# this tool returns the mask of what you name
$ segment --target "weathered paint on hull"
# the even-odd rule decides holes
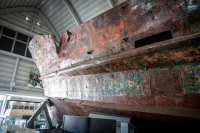
[[[155,127],[156,125],[158,129],[159,128],[167,124],[167,128],[170,124],[175,124],[174,130],[175,129],[179,127],[177,126],[181,126],[181,129],[185,129],[184,130],[189,128],[191,132],[191,126],[194,128],[199,126],[199,110],[190,108],[191,109],[185,108],[173,108],[167,107],[169,108],[163,108],[163,106],[149,106],[137,105],[139,106],[133,105],[128,105],[121,103],[116,103],[118,104],[100,102],[90,101],[81,100],[69,99],[59,99],[53,98],[55,99],[50,99],[50,103],[54,106],[49,107],[50,115],[51,113],[51,118],[58,121],[58,123],[62,124],[62,116],[65,115],[89,116],[89,113],[94,112],[99,112],[115,114],[124,115],[128,115],[133,117],[133,121],[131,121],[132,124],[139,128],[147,128],[148,130],[152,128],[157,128]],[[190,98],[192,97],[188,95],[181,98],[185,105],[186,104],[191,104]],[[159,99],[164,101],[169,98],[171,101],[175,98],[178,102],[181,99],[174,97],[168,98],[170,97],[160,96],[163,97]],[[136,119],[141,119],[142,123],[138,123]],[[197,98],[192,100],[198,100],[198,96]],[[147,123],[144,119],[148,120],[148,122]],[[166,104],[170,104],[173,102],[170,102]],[[155,126],[155,122],[159,122],[156,124]],[[160,122],[164,122],[165,123],[160,123]],[[183,126],[187,127],[183,128]]]
[[[142,2],[138,1],[130,0],[114,8],[75,28],[72,32],[72,34],[64,33],[60,42],[60,50],[57,50],[54,43],[54,39],[50,36],[46,37],[36,36],[31,42],[30,50],[38,66],[43,77],[52,73],[58,72],[59,70],[72,68],[77,70],[64,74],[72,75],[91,74],[125,70],[141,68],[141,66],[129,65],[131,59],[127,59],[128,61],[121,62],[121,58],[127,57],[127,55],[132,55],[132,57],[137,57],[139,52],[140,53],[147,56],[160,50],[176,47],[176,45],[180,45],[181,47],[190,45],[199,44],[199,34],[200,28],[199,24],[200,18],[200,9],[199,2],[188,3],[184,1],[174,0],[176,1],[144,1]],[[171,31],[173,40],[165,42],[156,43],[151,45],[146,48],[135,48],[135,41],[143,38],[167,30]],[[106,70],[107,65],[99,66],[106,62],[119,60],[115,63],[111,64],[113,66],[118,66],[118,68],[113,70]],[[75,72],[78,70],[76,66],[80,66],[80,69],[86,68],[90,69],[85,71]],[[158,62],[156,61],[147,63],[147,65],[151,63],[150,67],[157,67],[151,64]],[[81,67],[80,65],[90,61],[94,61]],[[179,43],[185,39],[185,41],[181,45],[175,43]],[[180,56],[176,59],[178,60],[181,58],[181,54],[176,54]],[[90,67],[87,65],[94,66],[94,68]],[[193,11],[192,7],[196,7]],[[192,36],[196,36],[195,40]],[[146,65],[144,61],[143,66]],[[168,56],[174,56],[173,54]],[[55,52],[58,51],[58,54]]]
[[[66,112],[70,114],[71,110],[73,115],[80,115],[81,113],[72,110],[80,110],[88,112],[82,115],[87,115],[90,111],[102,108],[108,111],[112,110],[125,112],[134,111],[189,117],[200,119],[200,102],[200,67],[199,63],[200,59],[200,28],[199,24],[200,20],[200,15],[193,15],[199,13],[199,3],[184,3],[184,1],[160,1],[142,2],[130,0],[99,16],[74,29],[73,34],[64,33],[60,43],[60,50],[55,47],[54,39],[51,35],[39,36],[35,36],[31,41],[29,48],[42,76],[46,97],[57,97],[78,100],[80,102],[95,101],[90,104],[91,108],[83,106],[83,104],[75,105]],[[160,42],[140,48],[135,48],[135,41],[137,40],[169,29],[172,33],[173,39]],[[56,106],[57,108],[67,108],[68,102],[65,104]],[[192,4],[197,7],[193,11]]]
[[[162,68],[152,69],[144,70],[146,69],[138,70],[132,70],[120,72],[115,72],[109,73],[88,75],[74,76],[65,76],[55,77],[43,80],[44,87],[49,89],[45,89],[45,94],[50,97],[64,97],[74,99],[86,100],[112,102],[119,102],[118,100],[116,101],[115,97],[122,97],[123,101],[121,101],[126,103],[130,102],[128,97],[150,97],[153,95],[157,95],[172,96],[170,95],[180,96],[188,94],[200,94],[200,76],[199,78],[200,71],[200,67],[199,63],[192,63],[190,64],[177,66],[171,67],[173,66]],[[111,100],[105,100],[107,96],[107,98]],[[60,89],[54,89],[58,87]],[[136,101],[132,101],[133,103]]]

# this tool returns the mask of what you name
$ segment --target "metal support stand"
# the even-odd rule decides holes
[[[32,116],[28,121],[27,124],[27,128],[31,128],[33,124],[34,121],[43,110],[44,112],[45,118],[49,127],[49,129],[47,130],[52,129],[55,127],[52,125],[52,121],[51,121],[47,107],[48,103],[49,103],[48,100],[48,98],[40,107]]]

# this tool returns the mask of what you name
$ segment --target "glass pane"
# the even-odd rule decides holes
[[[9,104],[8,109],[11,109],[12,106],[10,105]]]
[[[31,54],[28,48],[27,50],[26,57],[31,58],[32,58]]]
[[[44,111],[42,111],[37,117],[34,121],[34,125],[33,123],[34,128],[49,128],[46,120],[45,117]]]
[[[18,105],[13,105],[12,109],[18,109]]]
[[[15,35],[15,31],[5,28],[3,30],[3,34],[9,36],[9,37],[13,37],[13,39]]]
[[[18,54],[24,56],[25,51],[26,47],[26,44],[16,41],[15,44],[14,48],[13,53]]]
[[[19,109],[23,109],[25,107],[23,106],[19,106]]]
[[[30,110],[34,110],[34,106],[30,106]]]
[[[35,106],[35,111],[38,110],[39,107],[37,106]]]
[[[29,106],[25,106],[24,110],[25,109],[28,110],[29,108]]]
[[[32,39],[32,37],[30,37],[29,42],[29,44]]]
[[[13,40],[6,37],[1,36],[0,41],[0,49],[6,51],[11,52],[12,47],[13,43]]]
[[[18,40],[22,41],[27,42],[28,36],[26,36],[22,34],[18,33],[17,38]]]

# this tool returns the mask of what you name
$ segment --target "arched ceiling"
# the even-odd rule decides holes
[[[79,25],[112,8],[115,6],[120,4],[126,0],[0,0],[0,25],[10,28],[28,35],[33,36],[36,34],[53,34],[56,38],[57,42],[58,42],[63,33],[67,30],[72,30],[75,26]],[[27,16],[29,20],[25,20]],[[39,26],[38,24],[39,21]]]

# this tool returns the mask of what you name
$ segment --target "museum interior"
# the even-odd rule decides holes
[[[200,10],[200,0],[0,0],[0,133],[143,133],[152,132],[156,133],[183,132],[200,132]]]

